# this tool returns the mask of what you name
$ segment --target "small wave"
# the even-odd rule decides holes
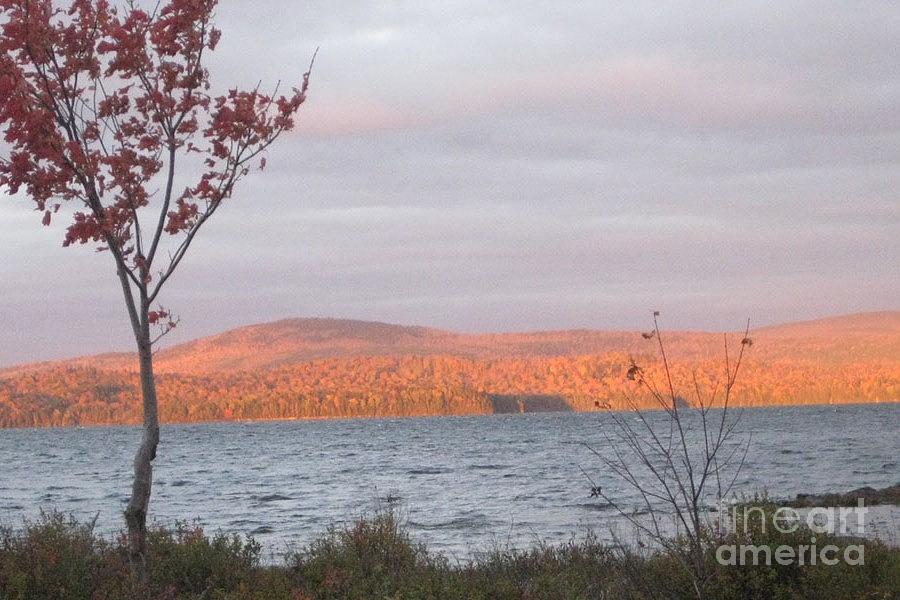
[[[392,505],[400,503],[402,500],[401,496],[393,493],[389,493],[384,496],[378,496],[376,499],[377,501]]]
[[[229,522],[229,525],[235,527],[245,527],[245,526],[258,524],[258,521],[243,519],[236,519]]]
[[[450,469],[438,468],[429,468],[416,468],[408,470],[406,474],[413,475],[431,475],[446,474],[452,471]]]
[[[587,502],[585,503],[568,504],[564,506],[575,508],[579,508],[585,510],[599,512],[606,511],[614,509],[613,504],[609,503],[599,502],[595,503]]]
[[[508,465],[504,465],[482,464],[475,464],[468,467],[469,470],[500,470],[505,469],[511,467]]]
[[[351,447],[355,447],[357,444],[354,442],[340,442],[338,443],[333,443],[328,446],[329,449],[341,449]]]
[[[189,485],[193,484],[192,483],[192,482],[188,480],[178,479],[170,483],[170,487],[181,487]]]
[[[278,501],[288,500],[292,499],[288,496],[277,494],[272,494],[261,496],[255,499],[263,503],[273,502]]]
[[[250,531],[250,535],[256,535],[274,533],[274,528],[268,525],[264,525],[256,528]]]
[[[474,515],[454,518],[446,521],[435,523],[422,523],[413,521],[409,521],[410,526],[419,529],[428,531],[437,530],[465,530],[480,529],[491,525],[492,521],[486,518],[486,515]]]

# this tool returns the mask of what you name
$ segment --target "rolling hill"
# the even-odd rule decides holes
[[[549,409],[590,410],[597,405],[621,406],[630,391],[623,379],[632,357],[649,370],[659,369],[656,341],[646,341],[639,332],[579,330],[492,334],[473,334],[364,321],[313,318],[292,319],[247,326],[161,350],[156,357],[162,415],[168,421],[347,416],[483,413]],[[900,394],[900,311],[860,314],[759,328],[751,332],[754,343],[743,365],[739,401],[745,405],[832,402],[897,401]],[[0,426],[135,422],[138,418],[136,360],[131,354],[109,354],[21,366],[0,371]],[[724,334],[708,332],[663,332],[678,380],[685,384],[695,373],[710,391],[723,370]],[[730,335],[732,362],[742,334]]]

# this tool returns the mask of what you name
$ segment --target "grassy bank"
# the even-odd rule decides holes
[[[381,514],[344,528],[334,528],[275,566],[260,563],[261,548],[256,542],[235,536],[206,534],[199,528],[187,526],[153,530],[149,545],[150,579],[145,586],[136,585],[130,578],[123,538],[108,539],[95,535],[90,527],[55,513],[17,529],[0,530],[0,599],[114,600],[138,598],[167,599],[420,599],[695,598],[690,578],[672,555],[664,553],[627,554],[589,538],[561,546],[535,548],[528,551],[493,551],[467,563],[453,563],[411,540],[392,514]],[[710,577],[703,587],[704,597],[728,599],[815,598],[900,598],[900,551],[867,540],[864,565],[806,566],[719,566],[713,546],[709,548]],[[809,531],[774,535],[751,530],[732,537],[732,542],[774,545],[809,543]],[[842,548],[861,541],[819,535],[818,544],[834,543]]]

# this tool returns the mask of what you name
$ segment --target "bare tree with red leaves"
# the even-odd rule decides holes
[[[143,434],[135,459],[133,489],[125,514],[132,565],[139,578],[145,574],[146,522],[152,483],[152,465],[159,441],[158,407],[153,372],[153,345],[177,323],[168,310],[158,306],[159,293],[182,261],[197,233],[252,168],[264,168],[266,148],[294,125],[294,117],[307,94],[309,70],[289,95],[234,90],[213,97],[203,58],[217,46],[221,32],[211,24],[217,0],[164,0],[148,11],[132,3],[116,8],[104,0],[75,0],[58,6],[51,0],[0,0],[0,117],[9,151],[0,156],[0,185],[11,194],[22,192],[35,204],[45,226],[59,210],[72,217],[62,245],[95,244],[113,257],[138,351],[143,405]]]

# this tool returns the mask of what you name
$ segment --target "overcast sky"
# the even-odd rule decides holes
[[[382,2],[223,1],[216,20],[225,35],[209,66],[217,86],[298,81],[316,45],[321,47],[299,129],[272,148],[265,173],[249,177],[201,235],[162,300],[183,318],[170,344],[249,323],[296,316],[349,317],[474,331],[646,327],[649,308],[662,309],[667,327],[709,329],[736,328],[747,315],[762,324],[900,306],[900,7],[893,1],[746,2],[727,10],[717,2]],[[64,222],[44,229],[25,199],[2,197],[0,206],[0,365],[133,347],[111,257],[85,248],[61,248]]]

